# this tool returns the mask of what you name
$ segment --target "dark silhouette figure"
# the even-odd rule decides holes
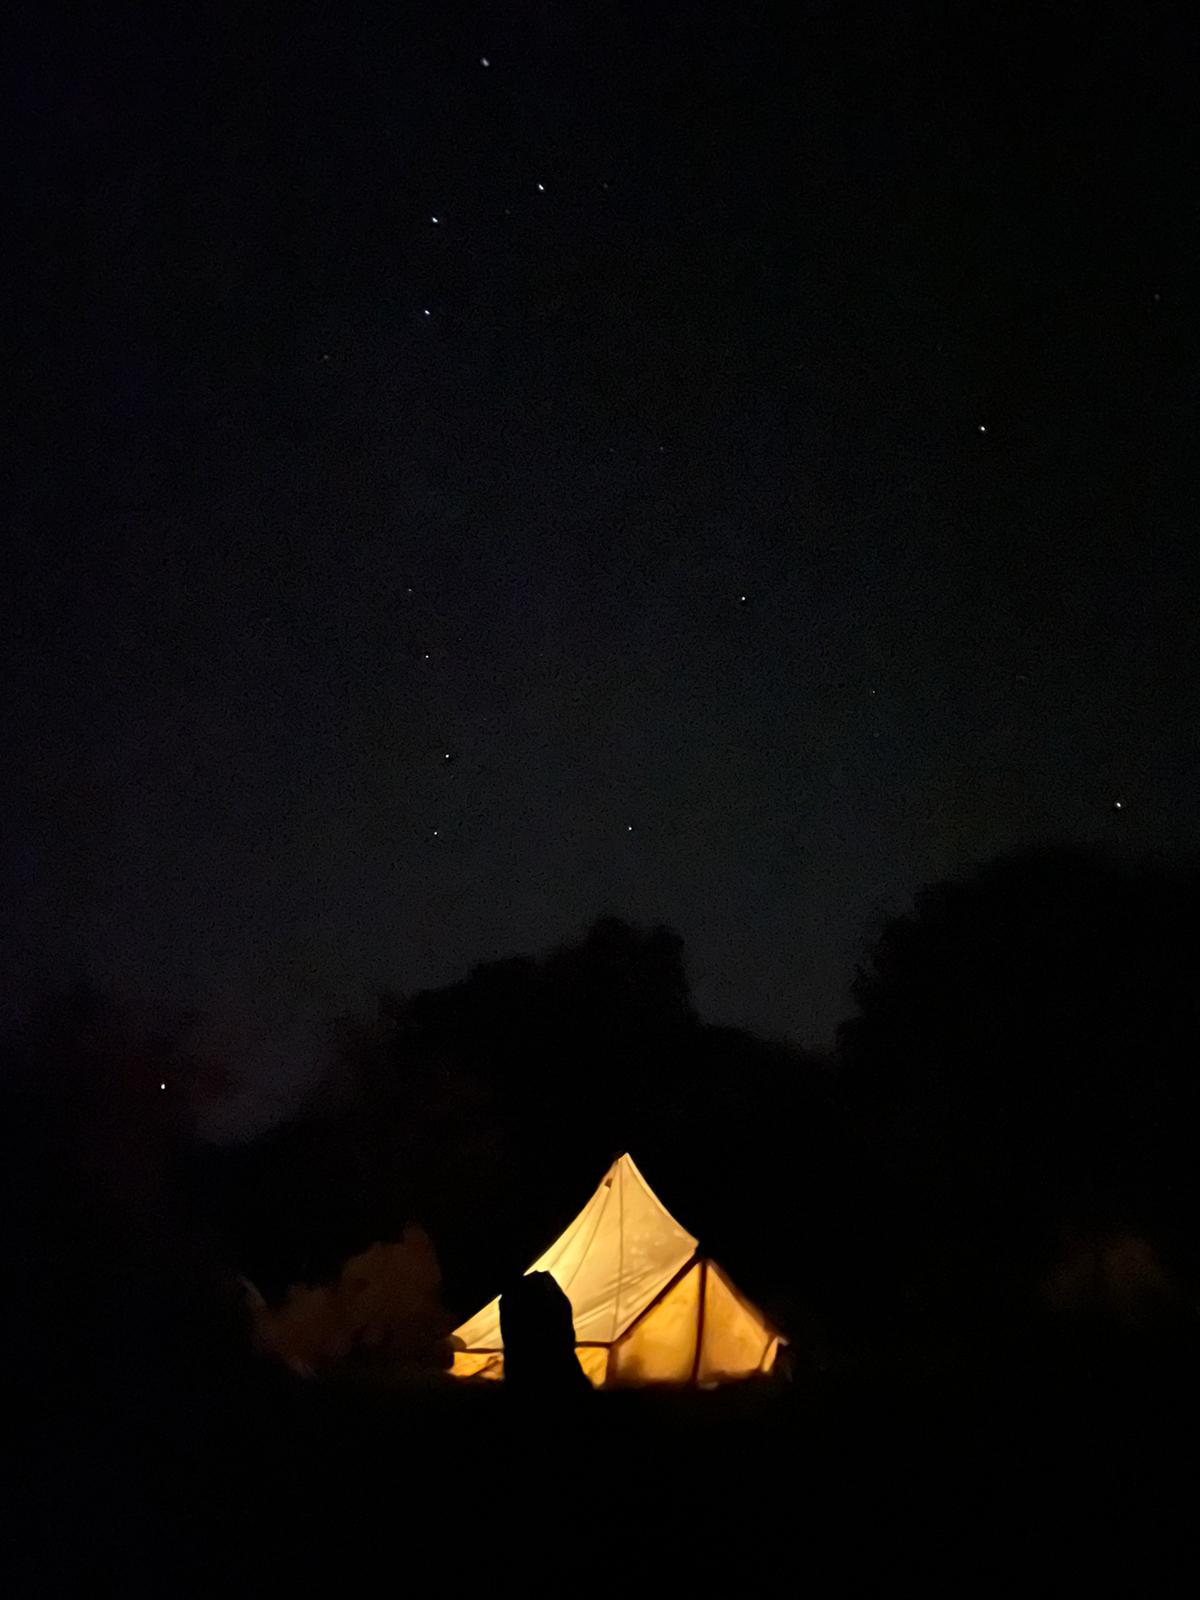
[[[591,1387],[576,1358],[571,1302],[550,1274],[539,1272],[521,1277],[500,1299],[500,1315],[505,1354],[505,1384],[521,1393],[540,1396],[587,1392]]]

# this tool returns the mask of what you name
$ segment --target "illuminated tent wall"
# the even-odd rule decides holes
[[[627,1153],[615,1161],[587,1205],[551,1247],[526,1271],[551,1273],[572,1304],[578,1361],[597,1388],[661,1383],[709,1386],[770,1372],[783,1339],[738,1291],[718,1265],[698,1254],[698,1241],[676,1222],[654,1194]],[[498,1296],[453,1333],[453,1376],[502,1378],[504,1362]]]

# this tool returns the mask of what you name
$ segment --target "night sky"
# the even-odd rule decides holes
[[[19,62],[23,212],[10,379],[15,584],[9,584],[3,772],[5,979],[11,997],[86,969],[153,1007],[197,1006],[246,1085],[246,1124],[284,1109],[321,1051],[314,1024],[373,995],[448,982],[479,960],[545,949],[608,911],[681,932],[700,1014],[822,1047],[831,1039],[863,941],[923,883],[1000,849],[1050,837],[1189,851],[1197,845],[1196,451],[1198,172],[1192,7],[1066,5],[519,3],[193,8],[151,22],[31,23]]]

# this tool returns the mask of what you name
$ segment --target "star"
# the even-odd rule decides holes
[[[1113,802],[1113,811],[1119,811],[1123,809],[1123,803],[1119,800]]]
[[[738,595],[739,604],[744,605],[748,603],[748,596],[744,593]]]
[[[631,834],[634,830],[632,824],[626,824],[626,832]]]
[[[978,427],[978,431],[982,434],[987,432],[986,425],[980,424]]]
[[[446,764],[453,760],[453,753],[446,751],[448,752],[444,752],[443,760]]]
[[[432,836],[435,838],[439,837],[440,834],[440,830],[436,828],[432,830]]]

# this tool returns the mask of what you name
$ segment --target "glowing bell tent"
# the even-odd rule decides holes
[[[615,1160],[586,1206],[549,1249],[526,1272],[549,1272],[571,1301],[579,1365],[596,1388],[667,1384],[709,1387],[771,1372],[784,1339],[738,1291],[719,1266],[699,1253],[698,1241],[673,1218],[652,1191],[630,1156],[626,1153]],[[453,1377],[502,1379],[504,1359],[498,1296],[453,1332]]]

